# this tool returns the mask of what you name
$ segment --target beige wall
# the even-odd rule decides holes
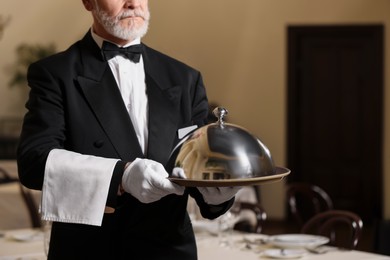
[[[385,25],[386,43],[388,39],[390,24],[390,0],[384,0],[244,0],[240,1],[224,0],[200,0],[196,1],[174,0],[157,1],[150,0],[152,16],[151,26],[148,36],[144,39],[146,43],[187,63],[202,71],[210,100],[215,101],[229,109],[229,121],[242,125],[259,137],[269,147],[277,165],[285,165],[286,156],[286,26],[291,25],[380,23]],[[24,41],[35,43],[56,42],[59,49],[63,49],[86,32],[91,20],[81,5],[81,1],[57,0],[35,0],[21,4],[16,1],[0,1],[0,14],[12,16],[12,20],[0,43],[3,57],[0,61],[0,115],[19,115],[23,112],[19,90],[10,90],[6,84],[8,77],[3,68],[14,61],[14,46]],[[283,183],[262,185],[263,204],[271,218],[280,218],[284,216]],[[387,66],[390,60],[390,52],[385,50],[385,73],[384,158],[390,158],[390,83],[387,77]],[[390,161],[384,159],[384,201],[385,217],[390,220]]]

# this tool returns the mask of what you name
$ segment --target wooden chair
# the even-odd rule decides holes
[[[240,211],[242,212],[246,211],[250,211],[255,216],[256,220],[255,224],[254,225],[248,221],[243,221],[236,223],[234,229],[240,231],[252,233],[261,233],[263,225],[267,217],[266,211],[264,209],[259,203],[243,202],[236,202],[239,203]]]
[[[363,227],[363,222],[360,216],[350,211],[344,210],[329,210],[317,214],[307,221],[303,226],[300,233],[308,234],[312,234],[325,236],[330,239],[329,245],[335,246],[347,249],[354,249],[356,246],[361,236]]]
[[[2,168],[0,168],[0,184],[10,183],[13,182],[17,182],[18,180],[19,179],[12,178],[7,171]]]
[[[298,226],[298,230],[302,227],[305,222],[313,216],[321,212],[328,210],[333,209],[333,203],[330,197],[323,189],[318,186],[308,183],[302,183],[296,182],[287,184],[286,191],[286,198],[289,210]]]
[[[27,188],[20,183],[19,184],[21,195],[25,203],[29,213],[30,221],[31,219],[31,224],[33,228],[40,228],[42,227],[42,223],[37,204],[36,203],[30,189]]]
[[[30,190],[22,185],[19,181],[19,179],[11,177],[11,176],[7,171],[2,168],[0,168],[0,185],[3,184],[10,184],[14,183],[14,184],[19,186],[20,192],[20,194],[25,204],[28,211],[29,217],[31,222],[31,226],[35,228],[40,228],[42,225],[40,218],[40,215],[38,211],[38,207]]]

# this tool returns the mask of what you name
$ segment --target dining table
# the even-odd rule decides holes
[[[198,253],[199,260],[211,260],[215,259],[234,260],[284,259],[309,259],[318,260],[322,259],[341,260],[351,259],[356,260],[371,260],[390,259],[390,256],[381,255],[362,251],[341,249],[329,246],[321,246],[321,248],[316,249],[292,248],[279,248],[265,242],[249,242],[252,240],[248,238],[248,234],[238,233],[234,233],[232,236],[232,245],[221,245],[218,237],[212,237],[208,236],[204,237],[200,235],[197,236]]]
[[[267,243],[268,236],[264,234],[257,234],[238,232],[231,232],[228,243],[221,244],[221,236],[213,232],[196,230],[195,234],[197,243],[199,260],[214,260],[218,259],[231,260],[239,260],[282,259],[293,258],[289,252],[295,250],[302,251],[302,249],[285,249],[275,247]],[[29,228],[25,229],[20,229],[0,231],[0,260],[41,260],[46,259],[44,241],[46,236],[43,229],[36,229]],[[321,247],[324,251],[313,253],[315,252],[305,251],[300,255],[294,258],[303,260],[309,259],[318,260],[324,259],[339,260],[351,259],[356,260],[390,260],[390,256],[382,255],[355,250],[350,250],[340,249],[324,245]],[[274,252],[274,255],[266,253]],[[287,254],[282,254],[284,250]]]
[[[341,260],[349,259],[358,260],[377,260],[384,259],[390,260],[390,256],[382,255],[355,250],[348,250],[322,245],[314,250],[309,250],[309,248],[285,248],[276,246],[270,242],[272,237],[266,234],[258,234],[233,231],[221,232],[219,227],[220,223],[218,219],[213,221],[196,218],[194,218],[193,223],[198,251],[198,260],[214,260],[218,259],[231,260],[288,259],[286,258],[315,259],[322,259]],[[46,225],[39,229],[30,228],[30,223],[28,219],[28,214],[20,197],[18,182],[2,185],[0,191],[0,240],[0,260],[39,260],[46,259],[45,248],[48,229]],[[0,167],[5,169],[10,173],[12,177],[17,177],[17,170],[16,161],[12,160],[0,160]],[[250,193],[242,193],[243,200],[253,200],[249,195],[253,197]],[[39,191],[35,191],[34,196],[39,204],[40,195]],[[5,205],[1,205],[2,201]]]

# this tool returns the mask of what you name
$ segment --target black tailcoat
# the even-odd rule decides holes
[[[138,157],[145,157],[166,164],[171,151],[178,141],[177,130],[186,126],[204,124],[207,116],[208,106],[205,90],[200,73],[186,65],[174,59],[143,45],[143,57],[146,77],[147,95],[149,102],[149,140],[146,154],[142,153],[131,121],[108,63],[102,58],[101,51],[89,32],[82,40],[77,42],[65,51],[39,61],[31,65],[28,72],[28,82],[31,89],[29,99],[26,105],[28,111],[25,117],[18,152],[18,164],[20,181],[26,186],[35,189],[42,189],[45,164],[49,152],[55,147],[85,154],[131,161]],[[206,205],[197,189],[187,189],[184,196],[169,195],[154,203],[144,204],[128,194],[123,195],[114,214],[105,214],[102,227],[67,223],[53,223],[50,259],[162,259],[177,260],[196,259],[196,247],[192,227],[186,209],[188,194],[195,197],[205,218],[214,218],[225,212],[230,205],[231,201],[216,207]]]

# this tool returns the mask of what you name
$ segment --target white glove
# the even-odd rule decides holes
[[[173,167],[172,173],[172,177],[180,178],[183,179],[187,179],[187,177],[183,169],[184,168],[176,167],[174,169]]]
[[[233,198],[236,194],[242,187],[238,187],[234,186],[236,187],[199,187],[197,188],[200,192],[202,195],[205,202],[210,205],[218,205],[223,203]]]
[[[185,188],[174,183],[167,179],[168,174],[162,164],[152,160],[136,158],[125,170],[122,179],[122,186],[125,191],[129,193],[143,203],[149,203],[157,201],[167,195],[172,194],[183,195]]]

